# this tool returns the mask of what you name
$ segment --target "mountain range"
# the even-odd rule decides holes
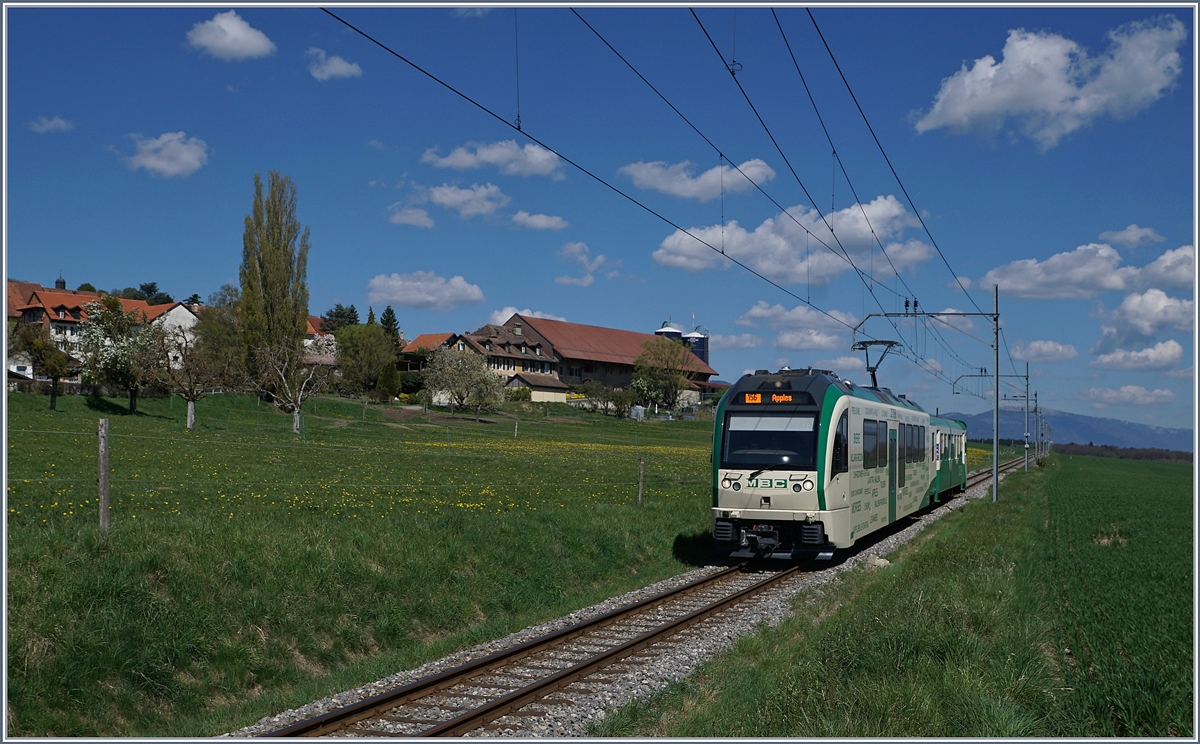
[[[1111,418],[1095,417],[1044,408],[1040,409],[1050,428],[1050,441],[1057,443],[1108,445],[1119,447],[1154,448],[1188,452],[1194,452],[1192,429],[1170,428],[1130,422]],[[991,439],[994,413],[989,409],[978,414],[946,413],[940,416],[964,421],[968,428],[968,437],[973,440]],[[1001,439],[1023,439],[1025,418],[1024,409],[1001,408],[999,434]],[[1030,417],[1030,441],[1034,439],[1032,411]]]

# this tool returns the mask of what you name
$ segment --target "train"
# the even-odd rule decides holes
[[[826,559],[876,531],[931,504],[941,503],[966,488],[966,423],[929,414],[915,402],[884,387],[861,387],[829,370],[784,368],[774,373],[762,369],[743,376],[721,397],[715,412],[712,460],[712,533],[717,550],[737,558]]]

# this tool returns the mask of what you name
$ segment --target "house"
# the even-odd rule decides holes
[[[421,334],[401,348],[401,363],[405,368],[401,370],[411,372],[420,371],[429,355],[438,347],[443,345],[452,337],[457,335],[452,333],[436,333],[432,334]]]
[[[422,334],[403,350],[407,353],[449,345],[485,356],[489,370],[506,378],[508,387],[529,387],[534,401],[565,401],[569,385],[593,381],[612,387],[625,387],[632,381],[637,358],[643,353],[645,343],[656,338],[655,334],[630,331],[513,314],[503,325],[488,324],[471,333]],[[714,386],[706,381],[717,373],[693,353],[688,359],[687,375],[692,382],[684,395],[684,403],[695,403]]]
[[[57,346],[75,359],[78,353],[80,323],[87,318],[86,304],[100,300],[100,293],[65,289],[65,280],[60,277],[52,289],[31,283],[9,280],[7,288],[7,310],[9,322],[39,323],[49,327],[51,337]],[[137,312],[141,322],[158,321],[165,329],[180,328],[189,331],[197,323],[196,309],[179,302],[151,305],[142,300],[120,299],[122,307],[126,312]],[[8,369],[20,373],[28,373],[28,360],[18,355],[10,355],[7,362]],[[77,373],[65,382],[80,382]]]

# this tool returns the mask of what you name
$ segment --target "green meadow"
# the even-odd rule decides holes
[[[1028,474],[1016,471],[1001,484],[999,503],[972,501],[893,553],[884,569],[859,565],[821,589],[796,598],[797,615],[770,630],[742,639],[732,651],[710,661],[688,680],[616,713],[593,733],[605,736],[746,737],[1038,737],[1081,736],[1194,737],[1194,580],[1192,470],[1190,465],[1054,455]]]
[[[341,690],[345,690],[690,569],[708,558],[708,476],[711,423],[694,421],[630,422],[555,405],[515,403],[481,421],[323,397],[306,403],[301,435],[291,434],[291,418],[248,396],[214,395],[199,402],[195,430],[185,428],[182,400],[142,398],[137,416],[127,415],[123,400],[62,396],[54,413],[43,395],[9,394],[7,443],[8,733],[12,736],[205,736],[219,734]],[[97,419],[110,419],[110,532],[98,529]],[[637,505],[638,459],[644,460],[644,503]]]

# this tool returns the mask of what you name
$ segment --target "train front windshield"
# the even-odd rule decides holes
[[[769,468],[814,469],[816,465],[817,435],[815,428],[815,415],[764,415],[730,414],[727,419],[721,466],[729,468],[748,469]]]

